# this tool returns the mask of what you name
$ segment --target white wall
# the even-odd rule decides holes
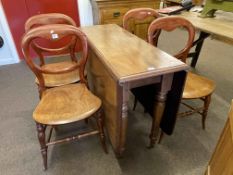
[[[78,0],[79,12],[80,22],[81,26],[88,26],[93,25],[92,9],[91,5],[90,0]]]
[[[2,48],[0,48],[0,65],[10,64],[17,63],[19,62],[19,58],[13,39],[8,25],[3,9],[3,7],[0,0],[0,35],[3,39],[4,40],[4,44]]]

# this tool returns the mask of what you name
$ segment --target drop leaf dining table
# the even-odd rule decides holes
[[[166,134],[172,134],[174,128],[178,109],[182,94],[188,66],[165,52],[149,44],[145,41],[130,33],[115,24],[109,24],[105,25],[98,25],[79,28],[87,35],[89,46],[89,56],[87,65],[89,86],[93,93],[100,97],[102,101],[105,118],[105,123],[110,141],[117,156],[122,156],[126,146],[127,140],[128,110],[128,105],[130,90],[138,87],[137,91],[143,95],[145,100],[142,105],[149,106],[149,113],[152,117],[156,117],[156,126],[159,130],[159,126]],[[154,136],[156,137],[158,133],[158,129]]]

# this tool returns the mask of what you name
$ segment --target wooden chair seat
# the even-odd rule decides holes
[[[211,80],[202,76],[200,76],[196,74],[189,72],[187,75],[187,77],[183,93],[182,99],[194,99],[204,97],[209,95],[213,93],[214,90],[216,85],[215,85],[214,81]]]
[[[84,119],[95,113],[100,107],[101,103],[100,99],[93,95],[82,82],[77,84],[71,84],[53,88],[47,90],[42,94],[42,98],[35,110],[33,114],[34,120],[40,123],[48,125],[66,124]]]
[[[74,70],[74,71],[66,73],[60,74],[43,74],[44,79],[46,88],[47,87],[54,87],[68,84],[73,83],[80,81],[79,73],[78,70]],[[73,65],[77,64],[77,63],[69,61],[63,61],[65,62],[60,62],[56,63],[46,64],[40,67],[43,69],[56,71],[59,70],[72,67]],[[38,85],[39,84],[38,80],[36,77],[35,81]]]

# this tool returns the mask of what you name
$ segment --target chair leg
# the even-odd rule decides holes
[[[105,141],[104,125],[104,117],[102,109],[100,109],[97,113],[97,119],[96,117],[97,121],[97,125],[99,130],[99,133],[101,144],[106,154],[107,153],[108,153],[107,147]]]
[[[202,127],[204,131],[205,129],[205,123],[208,111],[209,106],[211,99],[211,94],[207,96],[206,96],[204,100],[204,109],[202,113]]]
[[[52,126],[55,130],[57,133],[59,130],[58,126]]]
[[[160,134],[158,144],[160,144],[164,136],[164,132],[162,130],[162,128]]]
[[[39,99],[41,99],[42,95],[42,92],[40,87],[37,83],[37,87],[39,95]]]
[[[41,123],[36,123],[37,128],[38,138],[41,148],[41,152],[43,160],[44,170],[48,169],[47,168],[47,149],[46,142],[45,133],[46,125],[40,124]]]
[[[138,101],[136,97],[134,99],[133,111],[135,111],[137,104]]]

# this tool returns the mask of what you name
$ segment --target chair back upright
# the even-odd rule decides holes
[[[132,33],[137,35],[136,31],[137,29],[138,28],[133,25],[137,25],[138,23],[140,27],[140,23],[137,22],[141,22],[143,25],[147,25],[147,29],[148,29],[149,23],[160,16],[157,11],[151,8],[137,8],[135,9],[130,10],[124,15],[123,20],[123,28]],[[145,21],[148,20],[150,21]],[[134,26],[135,27],[131,27],[133,26]]]
[[[26,63],[27,63],[36,76],[39,82],[39,87],[42,92],[46,89],[43,74],[61,74],[71,72],[78,69],[80,78],[80,82],[87,84],[84,74],[85,65],[87,60],[87,55],[88,51],[87,40],[86,35],[76,27],[70,25],[58,24],[52,24],[50,25],[40,26],[32,29],[27,32],[23,37],[21,45],[22,45],[23,53],[24,54]],[[59,42],[63,40],[68,38],[72,41],[75,40],[80,42],[68,42],[68,46],[66,41],[64,44],[64,46],[62,45],[56,48],[46,48],[46,51],[51,53],[55,55],[62,53],[65,49],[69,49],[75,57],[74,50],[69,48],[75,48],[75,44],[80,44],[82,49],[81,52],[81,57],[75,64],[71,64],[67,67],[59,69],[47,69],[46,67],[42,67],[38,66],[32,58],[30,53],[33,49],[37,53],[42,55],[42,51],[34,44],[37,39],[44,40],[47,42],[54,43]]]
[[[74,20],[70,17],[64,14],[58,13],[46,13],[48,14],[43,14],[35,15],[31,17],[26,21],[25,26],[25,33],[34,28],[41,26],[53,24],[64,24],[69,25],[76,26],[76,24]],[[40,54],[40,52],[50,52],[46,47],[42,47],[39,42],[34,42],[31,46],[37,48],[34,50],[38,53],[35,53],[39,56],[40,62],[40,66],[46,65],[45,64],[43,54]],[[70,48],[73,44],[72,42],[76,42],[75,38],[73,38],[71,42],[70,46],[67,46],[63,48],[64,52],[66,50],[70,50],[67,48],[74,49],[76,48]],[[77,62],[74,55],[71,54],[72,52],[67,51],[69,54],[70,52],[71,60]]]
[[[183,18],[179,17],[164,17],[155,20],[151,23],[148,29],[148,42],[153,45],[157,47],[158,41],[160,35],[162,30],[164,30],[168,32],[170,32],[178,28],[179,27],[184,28],[188,33],[188,39],[184,48],[182,49],[176,54],[173,56],[180,60],[184,62],[186,62],[187,57],[190,50],[192,46],[194,40],[195,34],[195,29],[193,25],[187,20]]]

